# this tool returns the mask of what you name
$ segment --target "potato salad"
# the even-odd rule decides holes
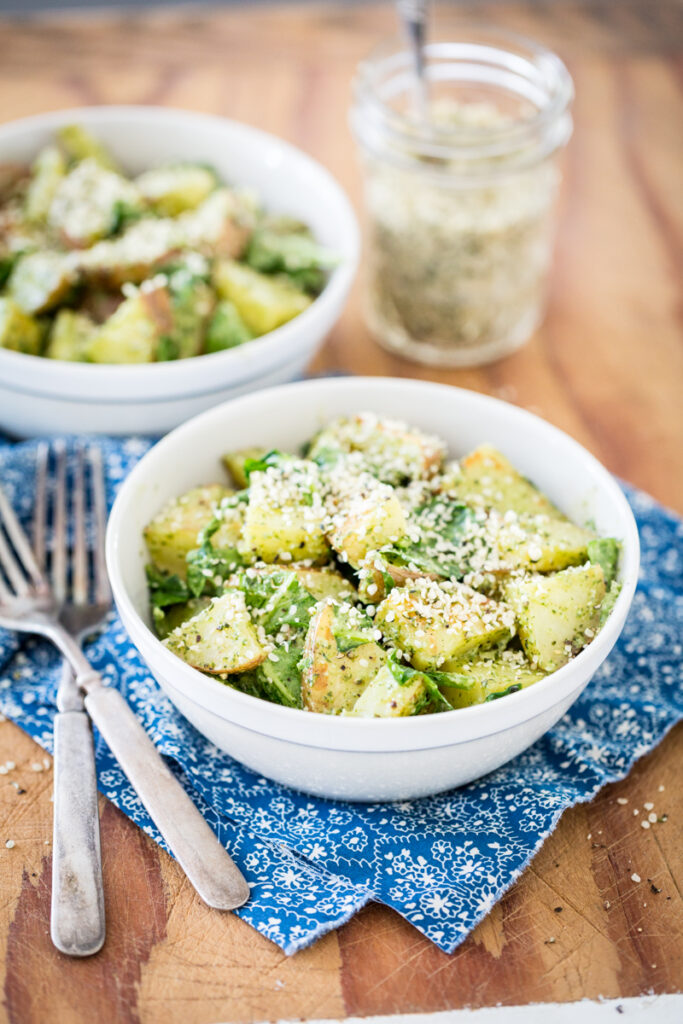
[[[199,486],[168,503],[144,530],[150,560],[147,571],[154,628],[166,647],[189,665],[244,693],[288,707],[326,714],[371,718],[395,718],[461,709],[511,695],[562,667],[591,642],[608,616],[619,591],[617,576],[620,544],[570,520],[499,451],[485,443],[457,461],[449,461],[443,441],[406,424],[366,413],[337,419],[323,428],[300,454],[252,449],[228,453],[223,460],[232,482]]]
[[[62,128],[54,141],[38,153],[32,166],[0,165],[0,346],[22,353],[62,360],[110,364],[138,364],[174,360],[231,349],[272,331],[304,311],[324,287],[335,257],[317,245],[305,224],[264,211],[252,191],[229,187],[209,165],[185,162],[148,170],[134,178],[126,175],[99,141],[79,125]]]

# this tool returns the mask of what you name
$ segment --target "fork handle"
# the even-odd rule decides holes
[[[211,907],[224,910],[232,910],[244,904],[250,896],[249,886],[237,866],[223,847],[190,798],[166,765],[134,713],[118,691],[93,680],[92,675],[88,682],[85,703],[88,713],[113,753],[172,852],[201,898]]]
[[[50,927],[53,944],[62,952],[71,956],[89,956],[100,950],[105,939],[105,920],[94,747],[90,724],[85,711],[67,711],[56,713],[54,726],[54,796],[53,829],[52,892]]]

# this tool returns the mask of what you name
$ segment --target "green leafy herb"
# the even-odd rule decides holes
[[[396,655],[393,651],[389,656],[387,663],[392,674],[398,683],[403,686],[412,684],[418,676],[423,682],[426,688],[428,696],[428,706],[430,711],[437,711],[454,710],[452,706],[439,689],[438,678],[447,674],[420,671],[399,661]]]
[[[198,597],[204,594],[214,595],[220,592],[223,583],[235,570],[244,564],[242,557],[235,548],[214,548],[210,538],[211,534],[207,534],[205,528],[203,540],[199,548],[189,552],[186,559],[187,563],[187,584],[192,595]]]
[[[252,472],[263,472],[272,467],[280,465],[284,461],[292,457],[277,450],[271,450],[263,456],[259,458],[246,458],[244,464],[244,474],[248,480]]]
[[[226,299],[217,304],[208,326],[205,339],[205,348],[208,353],[217,352],[240,346],[255,337],[242,319],[235,305]]]
[[[299,231],[286,234],[266,229],[259,229],[254,232],[246,255],[246,261],[252,268],[265,273],[284,273],[303,290],[317,295],[325,285],[325,272],[334,266],[338,261],[334,255],[316,243],[309,235]]]
[[[162,572],[150,563],[146,568],[146,573],[152,606],[156,608],[163,608],[171,605],[185,603],[190,599],[190,592],[186,583],[178,575],[172,575]]]
[[[178,359],[180,355],[180,348],[176,339],[169,335],[163,335],[159,338],[156,355],[157,361],[173,361]]]
[[[473,511],[464,504],[453,502],[446,503],[435,499],[417,509],[413,517],[420,533],[420,540],[416,542],[407,537],[396,543],[382,549],[382,555],[389,564],[399,566],[414,566],[420,571],[443,577],[462,579],[468,570],[468,559],[463,546],[468,528],[472,521]]]
[[[498,699],[518,691],[522,689],[522,683],[515,683],[503,690],[491,693],[485,698],[484,702],[490,702]]]

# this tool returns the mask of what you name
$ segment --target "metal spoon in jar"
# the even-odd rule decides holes
[[[413,100],[414,110],[416,117],[423,121],[429,121],[428,102],[428,92],[425,71],[424,48],[426,35],[427,13],[427,0],[396,0],[398,12],[403,24],[405,34],[412,50],[414,75]]]

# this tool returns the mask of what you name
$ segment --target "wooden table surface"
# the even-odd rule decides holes
[[[174,863],[102,797],[101,813],[109,938],[102,953],[88,961],[73,963],[52,949],[49,939],[51,772],[31,770],[39,750],[15,725],[0,723],[0,762],[16,761],[12,777],[26,792],[0,781],[0,959],[4,1000],[0,1018],[20,1024],[126,1022],[177,1024],[358,1015],[672,992],[682,989],[683,905],[680,893],[683,729],[676,730],[620,784],[606,787],[592,803],[569,810],[523,877],[452,957],[442,954],[389,909],[372,905],[339,930],[291,959],[237,918],[209,911],[199,902]],[[357,293],[314,365],[326,369],[439,379],[505,398],[539,413],[578,439],[615,472],[683,512],[683,362],[680,279],[683,224],[681,52],[683,25],[676,2],[479,4],[478,17],[518,29],[560,50],[576,79],[576,128],[568,159],[567,184],[549,316],[524,350],[486,369],[440,373],[421,369],[387,355],[374,344],[362,322]],[[364,4],[169,12],[76,16],[0,24],[0,121],[74,105],[118,102],[163,104],[229,115],[290,139],[327,165],[360,207],[360,182],[346,122],[350,76],[357,61],[392,25],[391,9]],[[650,800],[669,820],[643,831],[634,812]]]

